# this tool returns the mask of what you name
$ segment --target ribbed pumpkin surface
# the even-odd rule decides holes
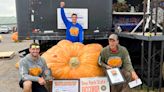
[[[102,48],[103,47],[99,44],[91,44],[85,45],[79,42],[73,43],[67,40],[63,40],[59,42],[57,42],[59,43],[48,50],[41,56],[45,58],[45,59],[49,68],[50,68],[52,72],[52,76],[57,79],[66,79],[64,78],[75,79],[85,77],[91,77],[100,76],[104,75],[104,73],[101,68],[101,67],[98,66],[98,59],[100,52]]]

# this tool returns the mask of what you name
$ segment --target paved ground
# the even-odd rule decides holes
[[[6,58],[2,59],[0,59],[0,92],[22,92],[18,85],[18,71],[15,67],[15,63],[18,61],[19,61],[20,58],[17,52],[26,48],[28,48],[29,44],[33,41],[27,40],[29,41],[24,41],[17,43],[12,42],[11,37],[10,39],[11,35],[11,34],[0,34],[1,35],[2,35],[3,39],[1,43],[0,44],[0,52],[7,51],[13,51],[15,52],[15,56],[11,59]]]
[[[11,59],[6,59],[8,58],[2,59],[0,59],[0,92],[21,92],[23,91],[19,88],[18,81],[18,71],[15,67],[15,63],[20,60],[20,58],[17,52],[24,49],[28,48],[29,44],[33,42],[29,40],[28,41],[24,41],[17,43],[12,42],[10,38],[11,34],[0,34],[1,35],[3,36],[3,39],[1,43],[0,44],[0,52],[5,51],[14,51],[16,53],[14,57]],[[140,88],[136,88],[132,91],[135,92],[148,92],[144,90],[140,90]],[[148,91],[151,92],[158,92],[156,91]],[[164,92],[164,90],[162,91],[160,92]]]

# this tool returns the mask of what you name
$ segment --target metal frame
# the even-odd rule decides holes
[[[150,86],[152,86],[154,90],[154,81],[156,73],[155,70],[157,69],[154,67],[159,66],[160,66],[158,70],[158,72],[160,76],[158,77],[159,79],[159,92],[161,92],[162,80],[162,67],[163,61],[164,51],[163,47],[164,49],[164,41],[163,39],[161,39],[156,40],[150,40],[146,41],[148,42],[148,52],[147,59],[145,59],[145,55],[144,51],[145,47],[144,45],[145,40],[142,40],[142,50],[141,48],[142,55],[141,59],[142,63],[141,62],[142,72],[144,72],[144,68],[143,68],[144,66],[143,65],[145,61],[149,61],[147,63],[148,67],[146,68],[148,68],[147,75],[148,73],[147,80],[148,86],[152,85]],[[157,14],[158,8],[158,0],[157,0],[153,2],[153,0],[147,5],[150,5],[150,9],[148,6],[147,9],[148,10],[150,10],[150,16],[148,18],[144,18],[144,23],[146,22],[145,26],[144,24],[143,26],[147,27],[143,29],[143,35],[144,35],[146,28],[150,28],[149,31],[150,33],[154,32],[156,38],[157,34],[157,29],[158,25],[157,20],[158,12]],[[153,31],[153,24],[154,20],[152,18],[152,11],[153,3],[157,4],[156,5],[156,12],[155,19],[156,17],[155,22],[155,31]],[[156,47],[157,45],[152,43],[155,43],[156,41],[160,42],[161,45],[160,48],[157,49]],[[164,38],[163,36],[164,34],[164,28],[162,28],[162,33],[161,37]],[[156,61],[160,56],[160,61]],[[149,92],[149,87],[147,88],[147,92]],[[153,80],[151,84],[150,81],[152,80]],[[151,73],[152,71],[152,75],[150,75]],[[149,3],[150,0],[148,0]],[[151,36],[150,38],[152,38]],[[145,1],[146,3],[146,0]],[[143,78],[143,75],[142,76]]]
[[[159,88],[158,92],[163,92],[161,91],[162,81],[162,66],[164,59],[164,25],[162,25],[163,27],[162,29],[157,22],[157,19],[158,13],[157,15],[158,7],[158,0],[144,0],[144,7],[143,11],[144,11],[143,19],[136,27],[138,27],[142,24],[141,22],[143,22],[142,30],[142,34],[139,35],[134,31],[138,28],[134,28],[131,33],[119,33],[118,35],[122,37],[133,39],[137,39],[141,41],[141,78],[143,79],[145,78],[147,83],[148,86],[147,91],[148,92],[150,91],[150,85],[154,90],[155,84],[154,82],[157,80],[159,84]],[[152,11],[153,3],[157,4],[156,5],[155,7],[156,9],[156,13],[155,17],[156,19],[154,21],[152,18]],[[160,35],[158,35],[157,30],[158,26],[162,31]],[[149,36],[145,36],[146,33],[145,33],[147,30],[150,34]],[[153,22],[155,25],[154,29],[153,27]],[[151,35],[152,34],[154,34],[154,36]],[[158,45],[155,43],[159,43]],[[146,78],[145,76],[145,72],[146,74]],[[147,8],[146,6],[147,3]]]
[[[155,35],[157,31],[157,27],[159,27],[162,31],[164,28],[160,26],[157,22],[157,20],[158,12],[157,14],[158,9],[158,5],[157,7],[158,0],[156,0],[156,7],[155,5],[156,10],[156,14],[155,18],[157,19],[153,20],[152,15],[153,12],[152,11],[151,5],[152,6],[154,5],[149,1],[151,0],[147,0],[148,1],[145,0],[144,5],[144,17],[143,18],[138,24],[131,32],[132,33],[134,33],[137,29],[140,25],[141,26],[142,23],[144,22],[146,23],[142,25],[145,25],[143,30],[145,30],[142,32],[145,32],[147,28],[148,29],[151,24],[152,26],[152,23],[155,23]],[[146,3],[147,3],[147,5],[146,7]],[[145,19],[147,21],[144,21]]]
[[[141,77],[144,78],[144,72],[147,71],[147,85],[150,86],[152,86],[154,90],[155,75],[156,76],[158,72],[159,73],[158,79],[159,83],[159,90],[157,91],[161,92],[162,80],[162,66],[164,58],[163,55],[164,57],[164,29],[163,27],[162,30],[162,34],[159,38],[159,36],[157,36],[157,27],[159,27],[157,22],[157,18],[158,14],[157,16],[158,12],[157,14],[158,8],[158,0],[154,1],[155,2],[151,1],[148,5],[147,10],[147,14],[145,13],[146,7],[146,0],[145,0],[144,5],[144,17],[143,24],[143,28],[142,30],[143,34],[142,36],[144,37],[140,38],[138,36],[138,39],[142,40],[141,47]],[[156,3],[156,13],[155,18],[156,16],[155,22],[154,21],[152,18],[152,11],[153,3]],[[149,33],[154,33],[155,36],[152,36],[150,35],[147,40],[146,38],[148,38],[143,35],[145,35],[145,31],[147,28],[151,28],[149,29]],[[157,44],[154,43],[159,42],[161,44],[159,49],[158,47],[157,49]],[[153,29],[153,23],[155,23],[155,28],[155,32]],[[147,48],[145,47],[146,41],[148,44]],[[148,92],[150,91],[150,89],[148,86],[147,91]],[[143,68],[147,65],[147,69]],[[155,72],[156,68],[158,71],[157,73]],[[160,58],[159,61],[157,61],[158,59],[156,58]],[[147,52],[144,51],[147,49]],[[158,68],[156,67],[161,66]],[[150,0],[148,0],[149,3]],[[150,12],[148,11],[149,9],[150,11]],[[149,7],[150,4],[150,9]],[[164,27],[164,25],[162,26]],[[133,30],[132,32],[134,32]],[[150,82],[151,81],[153,82]]]

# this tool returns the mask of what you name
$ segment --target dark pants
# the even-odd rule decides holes
[[[46,88],[45,89],[44,85],[41,85],[37,82],[33,82],[32,80],[32,92],[48,92]],[[23,83],[25,82],[21,80],[19,83],[20,87],[23,88]]]
[[[131,80],[131,76],[130,72],[124,71],[126,70],[121,70],[122,75],[123,75],[126,80],[126,82],[121,84],[116,85],[112,85],[111,88],[111,92],[131,92],[131,90],[128,85],[128,84]]]

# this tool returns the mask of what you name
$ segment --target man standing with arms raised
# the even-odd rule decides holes
[[[64,23],[66,27],[66,39],[71,41],[74,42],[79,42],[83,43],[84,37],[83,29],[81,25],[78,23],[77,22],[77,17],[78,19],[77,14],[73,13],[71,16],[72,22],[68,20],[65,14],[64,10],[65,2],[60,2],[61,12],[61,16]]]

